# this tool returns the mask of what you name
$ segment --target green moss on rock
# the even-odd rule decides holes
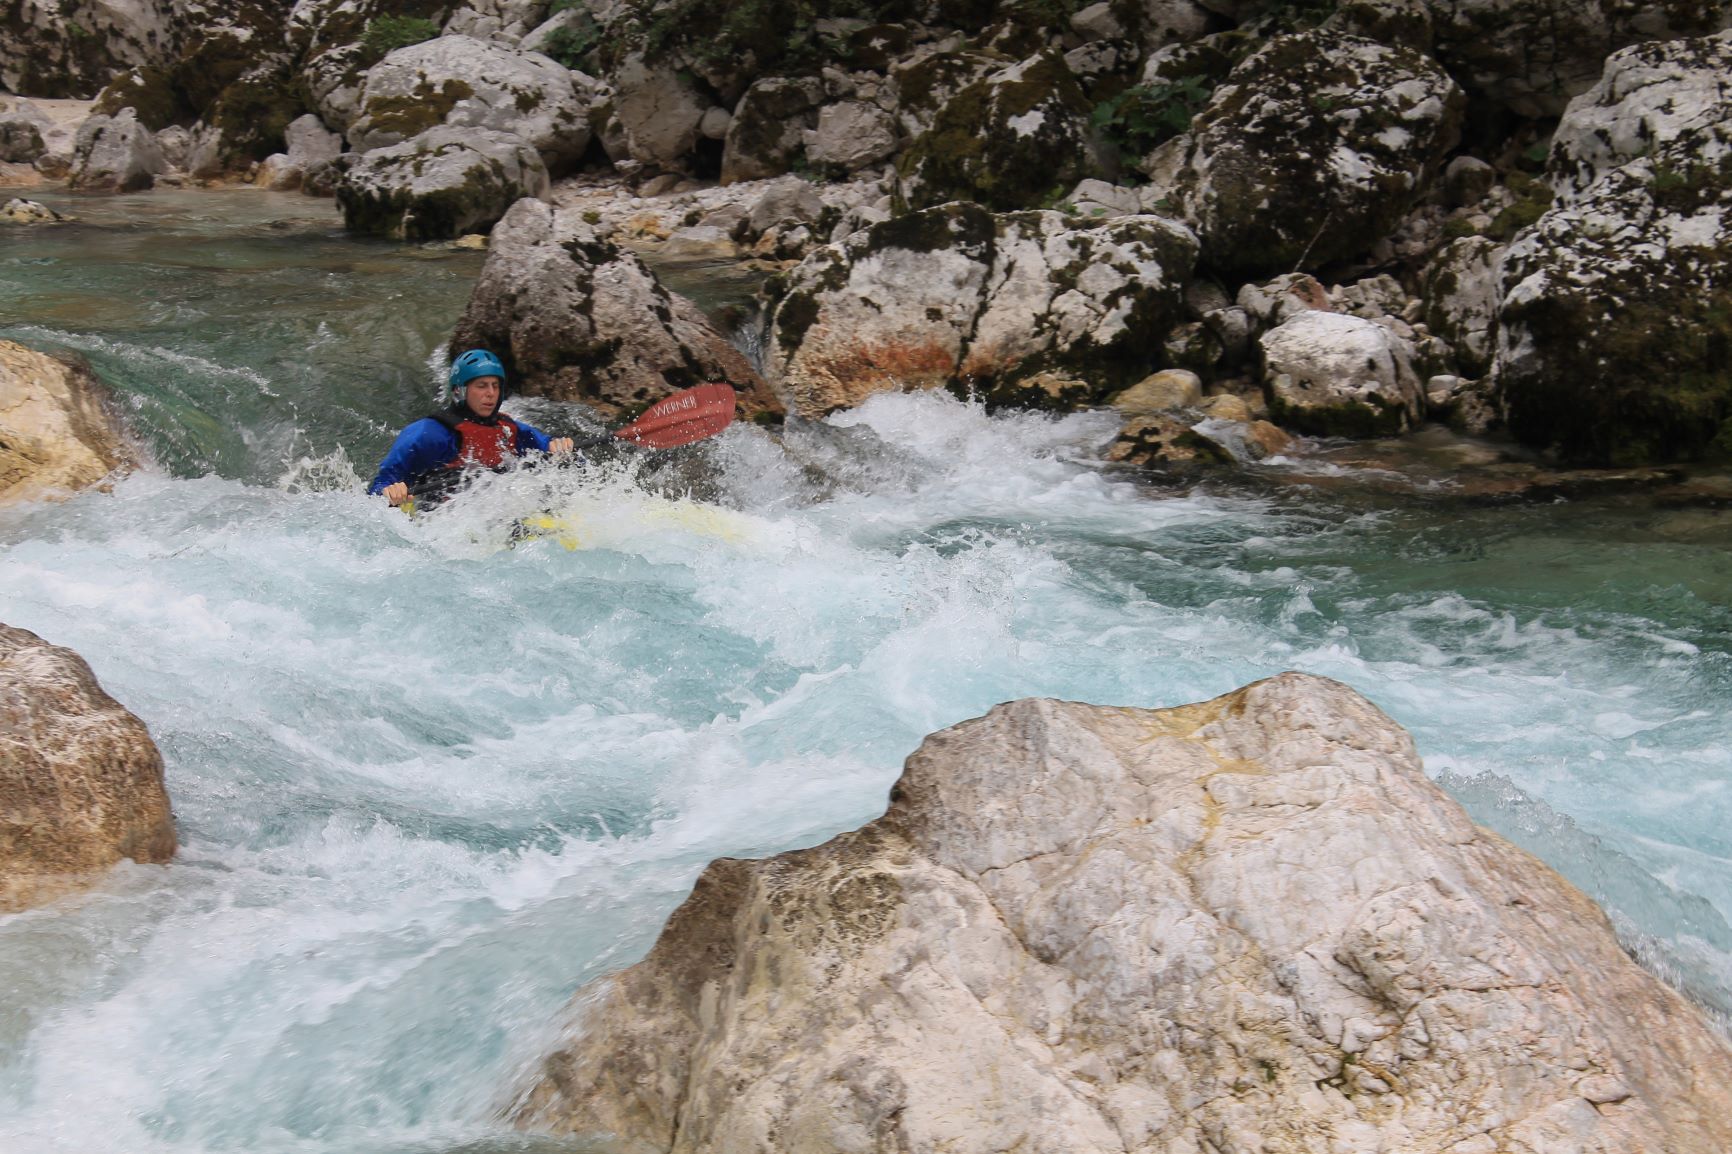
[[[176,87],[169,69],[142,66],[118,74],[97,98],[93,113],[111,117],[128,107],[133,108],[140,123],[154,133],[173,125],[188,125],[197,118],[197,112]]]

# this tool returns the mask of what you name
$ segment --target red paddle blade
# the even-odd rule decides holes
[[[726,428],[733,421],[735,408],[735,390],[726,383],[708,383],[683,390],[656,403],[635,420],[615,431],[613,436],[645,447],[666,449],[683,445],[712,436]]]

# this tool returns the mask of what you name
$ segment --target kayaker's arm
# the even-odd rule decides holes
[[[536,451],[558,455],[569,453],[573,450],[573,441],[571,437],[550,438],[540,430],[519,420],[516,424],[520,434],[517,449],[520,456],[532,449]]]
[[[418,477],[440,468],[456,456],[459,446],[457,435],[438,421],[424,417],[405,428],[392,445],[368,489],[369,494],[384,494],[392,505],[400,504],[407,495],[407,485]]]

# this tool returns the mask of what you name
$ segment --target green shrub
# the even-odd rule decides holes
[[[1091,118],[1092,125],[1127,154],[1143,157],[1162,143],[1188,130],[1193,117],[1208,104],[1212,88],[1202,77],[1187,77],[1172,83],[1132,87],[1096,107]]]
[[[541,47],[542,53],[570,69],[592,72],[596,70],[593,53],[602,41],[602,30],[593,18],[585,11],[576,21],[551,33]]]
[[[361,44],[368,56],[377,59],[394,50],[431,40],[439,36],[440,26],[430,19],[405,16],[380,16],[370,21],[362,35]]]

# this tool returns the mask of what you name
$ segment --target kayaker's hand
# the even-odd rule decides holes
[[[382,494],[392,506],[397,506],[409,499],[408,485],[404,482],[398,482],[387,486],[382,490]]]
[[[553,438],[549,443],[549,454],[562,455],[572,452],[574,446],[573,439],[569,437]]]

